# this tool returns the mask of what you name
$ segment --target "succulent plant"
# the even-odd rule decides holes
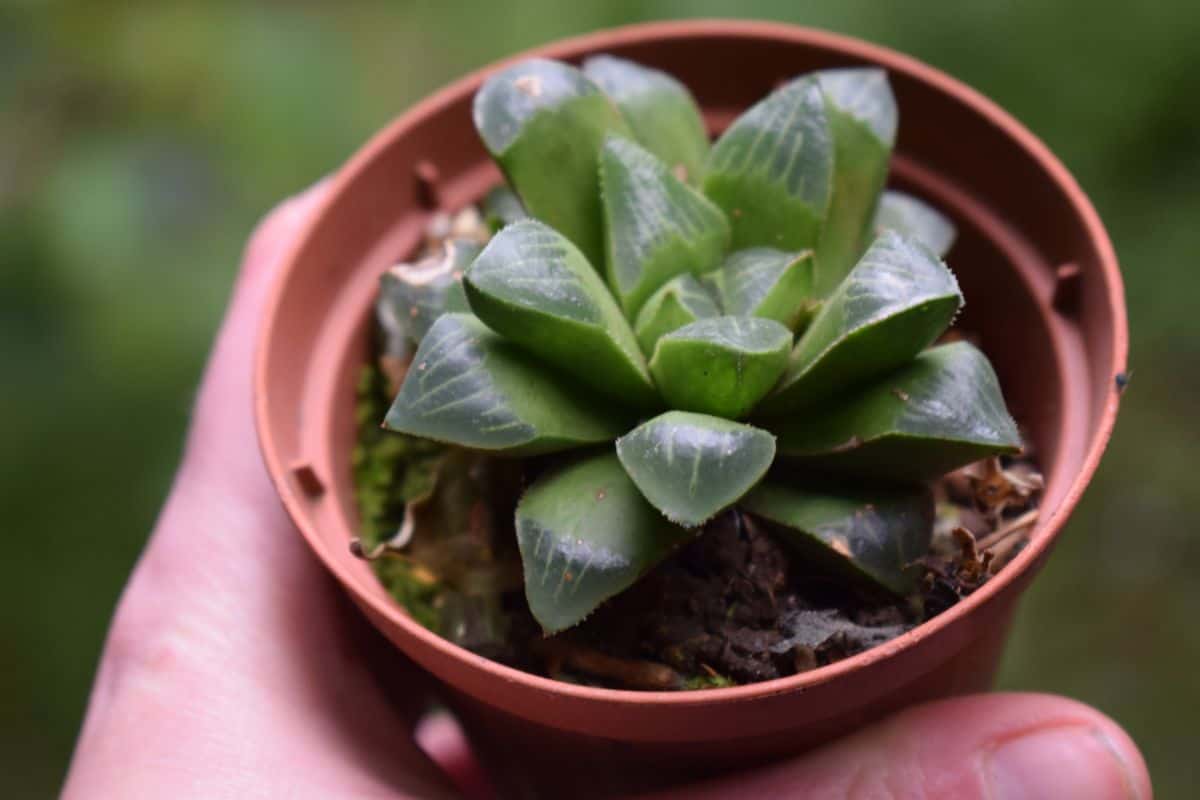
[[[913,588],[912,564],[926,552],[934,518],[927,482],[968,463],[1020,449],[1020,439],[988,359],[967,341],[934,346],[964,302],[955,278],[941,260],[954,236],[953,226],[923,202],[883,189],[898,119],[886,74],[876,69],[828,70],[790,80],[740,116],[711,146],[697,105],[682,83],[659,71],[606,55],[577,67],[542,59],[525,60],[489,78],[475,97],[474,125],[512,187],[491,193],[483,209],[495,233],[481,250],[466,242],[419,270],[388,275],[384,288],[418,346],[384,425],[393,431],[500,456],[538,458],[535,478],[515,507],[515,524],[530,609],[547,633],[567,629],[634,582],[719,513],[735,505],[807,557],[852,580],[901,596]]]

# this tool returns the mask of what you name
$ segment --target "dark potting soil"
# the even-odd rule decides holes
[[[755,682],[786,676],[850,655],[898,635],[918,621],[906,603],[856,594],[840,583],[812,572],[751,518],[735,509],[722,513],[693,540],[628,591],[610,601],[568,638],[574,643],[630,658],[662,663],[674,670],[677,676],[661,675],[667,685],[697,686]]]

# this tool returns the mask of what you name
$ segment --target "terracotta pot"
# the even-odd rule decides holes
[[[1100,219],[1072,177],[1039,140],[1001,109],[963,84],[904,55],[841,36],[782,25],[720,21],[641,25],[568,40],[531,53],[573,61],[604,51],[664,69],[691,87],[715,132],[786,77],[833,65],[875,64],[888,69],[902,114],[891,182],[928,199],[955,218],[961,237],[948,258],[968,299],[961,325],[977,334],[996,367],[1012,411],[1034,443],[1048,483],[1031,544],[979,591],[941,615],[886,645],[802,675],[736,688],[679,693],[631,692],[568,685],[501,666],[450,644],[411,620],[346,547],[356,526],[349,463],[354,434],[353,386],[365,356],[370,307],[379,274],[395,260],[412,255],[431,212],[475,202],[500,177],[477,139],[470,117],[471,97],[493,66],[464,78],[419,103],[379,134],[337,174],[332,192],[280,273],[262,332],[255,381],[257,421],[265,460],[291,518],[312,549],[384,635],[441,681],[477,743],[494,752],[500,777],[512,794],[566,796],[620,792],[796,753],[912,703],[989,688],[1019,595],[1037,572],[1095,470],[1113,425],[1127,349],[1125,303],[1115,256]],[[531,761],[541,766],[536,777],[504,766]]]

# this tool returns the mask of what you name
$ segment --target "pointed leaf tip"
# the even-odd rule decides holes
[[[914,568],[914,562],[928,552],[934,519],[933,497],[929,489],[889,490],[801,489],[775,483],[763,483],[744,497],[740,504],[747,512],[774,524],[774,532],[814,563],[828,565],[837,573],[848,575],[897,595],[904,595],[914,589],[919,570]]]
[[[693,97],[684,85],[667,73],[609,55],[598,55],[587,59],[583,65],[583,72],[614,100],[632,129],[637,141],[674,171],[681,169],[687,182],[696,185],[702,177],[703,164],[709,148],[709,142],[701,113]]]
[[[600,147],[606,134],[633,135],[613,102],[579,70],[559,61],[532,58],[513,65],[489,77],[474,97],[473,120],[484,144],[500,166],[530,214],[554,227],[574,242],[595,265],[603,260],[602,224],[598,182],[598,160]]]
[[[507,226],[490,241],[465,274],[464,285],[472,311],[488,326],[553,366],[570,373],[584,383],[639,408],[655,404],[657,395],[635,337],[604,283],[579,250],[570,241],[538,220],[523,220]]]
[[[471,314],[449,313],[440,317],[422,340],[398,394],[385,419],[385,427],[403,433],[473,449],[519,455],[550,452],[613,440],[625,428],[626,420],[607,406],[552,375],[525,353],[484,326]]]
[[[600,167],[607,240],[607,271],[609,283],[628,316],[634,318],[647,298],[671,278],[688,272],[699,273],[718,266],[729,241],[731,231],[723,213],[705,197],[676,178],[666,164],[632,141],[613,136],[607,139],[603,147]]]
[[[839,474],[912,483],[934,479],[950,471],[989,456],[1020,452],[1020,435],[1005,406],[999,383],[987,357],[968,342],[957,342],[928,349],[909,364],[857,391],[814,407],[812,412],[772,423],[780,454],[806,466]]]
[[[670,520],[688,527],[699,526],[736,501],[760,480],[772,462],[775,452],[775,438],[766,431],[712,416],[679,411],[670,411],[652,419],[617,440],[617,453],[622,465],[644,496]]]
[[[933,342],[948,327],[963,301],[954,275],[933,254],[919,244],[888,230],[875,242],[836,292],[827,300],[797,344],[791,356],[787,372],[770,398],[763,403],[762,413],[771,415],[788,414],[868,381],[906,363]]]
[[[868,244],[875,209],[886,179],[898,120],[896,103],[885,71],[873,68],[851,68],[820,71],[815,74],[828,101],[827,112],[835,152],[831,194],[816,255],[817,265],[816,295],[825,297],[832,293],[851,269]]]
[[[615,453],[609,453],[590,457],[542,475],[521,499],[516,510],[517,538],[525,573],[525,589],[530,609],[547,634],[559,632],[582,621],[604,601],[629,587],[692,534],[670,523],[647,502],[621,466]]]
[[[763,246],[786,250],[801,250],[816,246],[832,188],[834,149],[824,95],[816,78],[807,75],[784,85],[742,114],[716,142],[709,154],[704,185],[705,194],[724,210],[731,221],[733,233],[732,246],[736,249]]]
[[[705,280],[715,291],[726,314],[741,316],[751,316],[775,320],[794,331],[806,324],[815,305],[812,289],[815,266],[811,251],[787,253],[769,248],[752,248],[731,253],[725,260],[721,268],[706,275]]]
[[[899,119],[898,107],[885,70],[878,68],[838,68],[815,72],[823,90],[836,108],[865,125],[879,141],[890,149],[894,145]]]

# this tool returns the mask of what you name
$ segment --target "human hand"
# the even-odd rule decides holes
[[[327,190],[320,185],[278,207],[259,228],[248,247],[237,286],[202,383],[183,460],[169,499],[118,606],[101,661],[87,715],[64,791],[65,798],[488,797],[489,790],[455,727],[441,716],[416,727],[431,685],[421,672],[374,634],[295,535],[259,457],[251,414],[252,352],[265,298],[283,255]],[[997,694],[956,699],[915,708],[815,752],[766,768],[656,795],[661,798],[797,797],[898,798],[1088,798],[1151,798],[1150,782],[1143,760],[1129,737],[1104,715],[1070,700],[1040,695]]]

